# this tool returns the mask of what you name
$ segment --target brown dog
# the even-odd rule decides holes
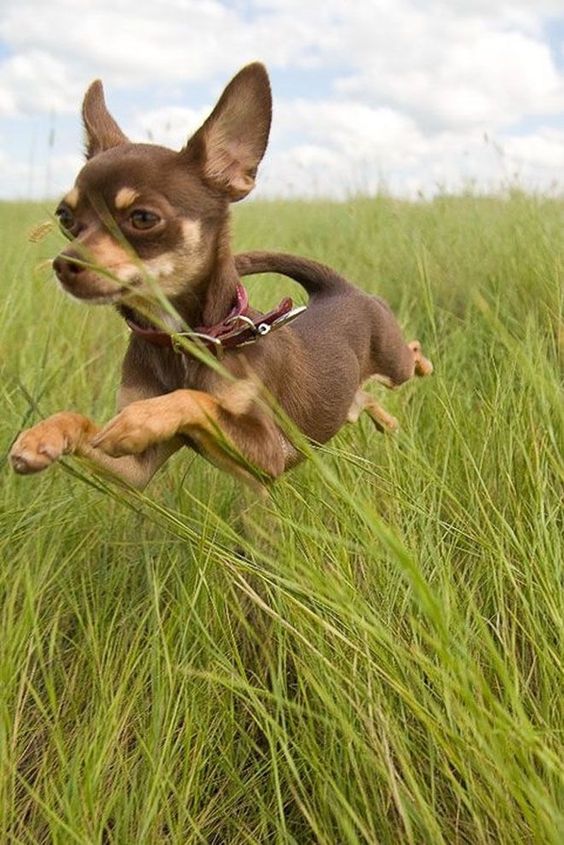
[[[95,81],[86,94],[83,106],[88,161],[56,211],[61,225],[72,242],[52,263],[64,290],[83,301],[115,304],[132,329],[118,400],[119,413],[103,429],[76,412],[60,412],[20,434],[11,449],[11,463],[17,473],[39,472],[65,454],[78,454],[136,487],[143,488],[163,462],[182,445],[191,446],[228,471],[252,483],[277,477],[300,458],[271,409],[275,404],[313,443],[324,443],[365,409],[380,428],[396,428],[396,423],[361,387],[372,376],[391,387],[433,370],[416,341],[407,345],[387,304],[364,293],[321,264],[287,255],[261,252],[232,256],[229,241],[229,203],[243,198],[253,189],[257,169],[266,149],[271,119],[271,94],[265,67],[255,63],[244,68],[228,85],[209,118],[179,153],[154,145],[130,143],[106,109],[101,83]],[[289,302],[265,316],[249,308],[239,276],[269,271],[283,273],[298,281],[310,295],[309,307],[289,326]],[[210,352],[218,352],[218,366],[210,366]]]

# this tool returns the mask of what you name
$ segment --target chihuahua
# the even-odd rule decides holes
[[[365,294],[329,268],[310,260],[279,253],[253,252],[233,256],[229,243],[229,205],[250,193],[267,145],[271,121],[271,91],[265,67],[256,62],[243,68],[227,86],[209,117],[179,152],[156,145],[130,142],[107,110],[100,81],[93,82],[85,95],[82,112],[86,138],[86,164],[55,212],[70,243],[52,263],[62,289],[83,302],[115,305],[130,327],[131,336],[123,364],[117,415],[102,428],[81,414],[65,410],[20,433],[11,450],[11,463],[16,473],[29,474],[43,470],[63,455],[76,454],[134,487],[143,489],[160,466],[180,447],[188,446],[255,488],[279,476],[303,457],[281,419],[286,418],[312,443],[323,444],[365,410],[380,430],[395,429],[398,423],[362,387],[372,377],[390,388],[433,371],[418,342],[405,343],[391,310],[381,299]],[[292,309],[290,299],[265,316],[250,307],[239,277],[264,272],[281,273],[299,282],[309,295],[308,308]]]

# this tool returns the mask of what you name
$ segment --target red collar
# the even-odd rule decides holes
[[[187,347],[180,342],[182,338],[197,340],[212,352],[219,354],[222,350],[252,344],[272,331],[290,322],[305,310],[306,306],[293,307],[291,298],[286,298],[273,310],[266,314],[255,317],[249,316],[249,303],[247,291],[242,284],[238,284],[236,290],[236,301],[226,318],[215,325],[198,327],[190,331],[171,333],[139,325],[129,312],[126,316],[126,321],[132,333],[153,345],[165,348],[172,348],[187,355],[191,354]]]

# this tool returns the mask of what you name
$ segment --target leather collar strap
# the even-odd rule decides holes
[[[247,291],[243,285],[239,284],[236,290],[236,300],[230,312],[224,320],[212,326],[202,326],[190,331],[171,333],[139,325],[129,312],[126,316],[126,321],[132,333],[153,345],[164,348],[171,348],[186,355],[191,353],[181,342],[182,338],[198,341],[205,347],[216,354],[220,354],[222,350],[244,346],[254,343],[260,338],[290,322],[305,310],[306,306],[294,308],[291,298],[286,298],[273,310],[263,315],[253,317],[249,316],[249,303]]]

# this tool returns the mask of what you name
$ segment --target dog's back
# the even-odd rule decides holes
[[[313,260],[282,253],[263,251],[254,251],[235,255],[236,269],[241,276],[263,273],[277,273],[290,277],[304,287],[315,307],[300,317],[291,330],[304,338],[313,333],[316,341],[316,356],[318,364],[322,366],[324,357],[333,364],[340,350],[350,349],[355,352],[358,363],[358,378],[361,382],[372,376],[377,376],[391,387],[399,386],[414,375],[414,352],[406,343],[393,312],[383,299],[364,293],[331,268]]]

